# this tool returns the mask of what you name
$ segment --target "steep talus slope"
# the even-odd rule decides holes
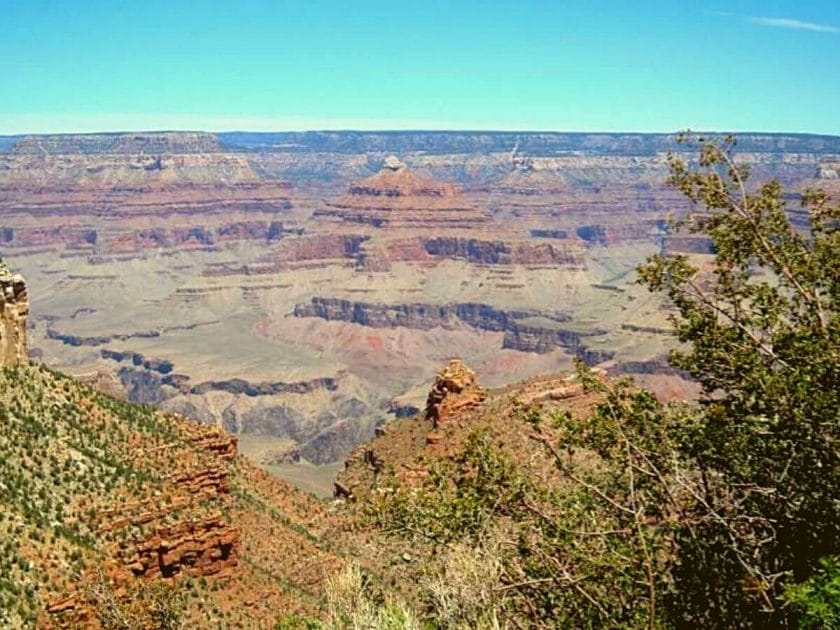
[[[92,623],[98,619],[86,589],[105,580],[118,596],[145,582],[173,582],[187,594],[187,617],[204,626],[243,621],[270,623],[284,610],[318,614],[319,583],[340,564],[323,538],[324,509],[310,497],[266,476],[237,455],[236,440],[217,428],[204,426],[191,420],[109,398],[45,368],[20,365],[0,372],[0,505],[0,537],[4,550],[0,578],[0,625]]]

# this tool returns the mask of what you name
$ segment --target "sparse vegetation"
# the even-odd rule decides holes
[[[159,582],[148,584],[139,583],[133,587],[129,593],[117,595],[109,581],[100,571],[94,581],[89,585],[86,595],[103,630],[176,630],[185,627],[185,602],[184,593],[175,585]]]
[[[230,596],[223,578],[194,580],[183,574],[174,582],[144,585],[136,581],[118,589],[113,582],[115,569],[126,571],[137,544],[167,526],[195,522],[220,514],[225,519],[262,519],[277,524],[278,545],[285,535],[299,538],[316,549],[320,541],[301,523],[297,512],[311,508],[311,502],[296,498],[288,504],[272,500],[283,488],[253,484],[254,470],[241,462],[227,463],[191,442],[197,428],[191,421],[170,416],[148,406],[136,405],[102,395],[40,365],[0,369],[0,549],[0,627],[32,627],[44,620],[48,606],[71,599],[68,611],[49,616],[53,622],[73,626],[77,607],[88,607],[103,627],[173,628],[182,622],[215,625],[243,619],[241,610],[234,614],[219,604]],[[309,610],[317,610],[319,599],[295,582],[265,569],[281,561],[262,551],[248,565],[257,583],[276,582],[273,595],[280,598],[293,591]],[[220,470],[235,479],[231,484],[243,491],[228,495],[216,493],[216,488],[183,486],[182,478]]]
[[[410,609],[400,601],[376,592],[371,587],[358,567],[354,565],[348,565],[341,571],[327,578],[325,587],[327,602],[327,618],[324,626],[330,630],[348,629],[357,630],[372,628],[384,630],[419,630],[421,626]]]

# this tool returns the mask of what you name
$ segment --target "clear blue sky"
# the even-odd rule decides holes
[[[672,131],[682,128],[840,133],[840,0],[758,1],[607,0],[486,2],[449,0],[329,1],[73,0],[0,0],[0,133],[144,129],[266,130],[348,128],[373,129],[428,128]]]

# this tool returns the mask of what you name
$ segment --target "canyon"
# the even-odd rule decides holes
[[[667,397],[691,397],[692,385],[662,360],[675,341],[668,333],[667,309],[636,283],[635,267],[650,254],[667,250],[700,259],[711,254],[707,240],[672,231],[667,219],[691,208],[679,193],[666,187],[668,152],[692,152],[665,134],[604,134],[437,132],[182,133],[182,132],[6,137],[0,143],[0,255],[30,282],[28,294],[9,272],[0,273],[2,320],[0,344],[4,366],[26,355],[115,393],[240,435],[243,450],[257,459],[271,449],[327,471],[384,423],[423,409],[436,370],[455,356],[465,359],[490,390],[540,374],[567,370],[576,357],[617,373],[632,373]],[[742,133],[736,149],[757,182],[773,176],[792,189],[836,185],[840,137]],[[19,342],[24,325],[29,325],[29,348]]]

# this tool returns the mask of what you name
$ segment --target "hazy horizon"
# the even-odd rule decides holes
[[[291,128],[244,129],[158,128],[135,128],[95,129],[76,131],[37,131],[13,133],[0,133],[1,138],[37,136],[149,134],[188,133],[220,135],[247,134],[328,133],[397,134],[473,133],[502,134],[593,135],[617,136],[628,135],[662,136],[675,135],[687,131],[696,135],[713,134],[790,136],[840,137],[840,133],[822,133],[782,130],[767,131],[751,129],[738,130],[734,129],[685,129],[661,131],[654,131],[627,129],[609,130],[577,129],[528,129],[514,128],[510,129],[490,128],[405,128]]]

